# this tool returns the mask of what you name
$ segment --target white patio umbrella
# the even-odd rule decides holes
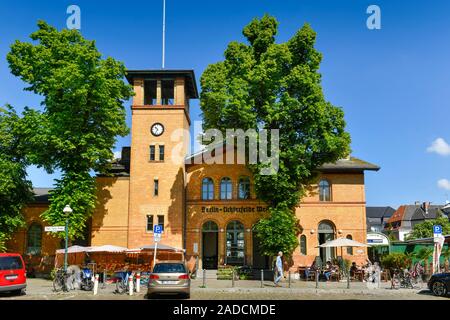
[[[186,250],[179,248],[178,248],[163,244],[159,243],[158,242],[157,249],[158,250],[164,250],[178,252],[183,252]],[[148,250],[155,250],[155,245],[147,245],[149,246],[145,246],[138,248],[143,251]]]
[[[333,247],[340,247],[341,249],[341,257],[343,256],[342,252],[342,248],[345,247],[369,247],[370,245],[358,242],[358,241],[353,240],[345,238],[336,238],[338,239],[328,241],[318,246],[322,248]]]
[[[74,246],[68,247],[68,253],[79,253],[86,252],[92,247],[87,247],[75,245]],[[55,253],[59,254],[63,254],[65,253],[65,249],[59,249],[55,251],[57,252]]]
[[[339,238],[337,239],[328,241],[318,246],[323,248],[330,247],[369,247],[369,245],[358,242],[357,241],[345,238]]]
[[[90,253],[95,252],[108,252],[117,253],[126,252],[128,249],[124,247],[117,246],[111,245],[102,245],[104,246],[100,246],[90,247],[88,251],[86,251]]]
[[[341,257],[343,257],[342,248],[345,247],[369,247],[370,245],[358,242],[357,241],[345,238],[339,238],[337,239],[328,241],[323,244],[322,244],[318,246],[322,248],[333,247],[340,247],[341,249]],[[350,276],[348,273],[347,280],[347,288],[351,287],[350,286]]]

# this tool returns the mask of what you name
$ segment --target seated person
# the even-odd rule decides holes
[[[359,270],[356,264],[356,262],[352,262],[352,264],[350,268],[350,275],[351,277],[355,277],[357,271]]]
[[[326,267],[324,273],[325,276],[327,281],[329,281],[330,278],[333,271],[333,266],[330,261],[327,261]]]
[[[317,270],[316,261],[314,260],[312,264],[309,268],[306,268],[304,272],[305,272],[305,278],[308,279],[309,275],[311,272],[315,272]]]

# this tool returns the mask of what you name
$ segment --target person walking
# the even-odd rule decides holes
[[[280,285],[278,284],[281,279],[283,275],[283,265],[282,258],[283,254],[280,250],[276,259],[275,270],[275,279],[274,281],[275,287],[279,287]]]

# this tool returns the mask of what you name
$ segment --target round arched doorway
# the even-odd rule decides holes
[[[203,269],[217,269],[218,265],[218,227],[216,223],[212,221],[206,221],[202,227],[202,263]]]
[[[318,230],[318,237],[319,245],[320,245],[328,241],[336,239],[335,238],[335,228],[331,221],[323,221],[319,223]],[[320,248],[320,257],[322,261],[323,264],[334,259],[335,257],[335,248]]]
[[[245,232],[244,225],[240,221],[234,220],[227,225],[226,234],[226,250],[225,263],[229,265],[245,265],[245,245],[244,232]]]

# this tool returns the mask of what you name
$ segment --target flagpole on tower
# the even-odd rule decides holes
[[[166,68],[165,67],[165,18],[166,4],[166,0],[163,0],[163,21],[162,38],[162,69]]]

